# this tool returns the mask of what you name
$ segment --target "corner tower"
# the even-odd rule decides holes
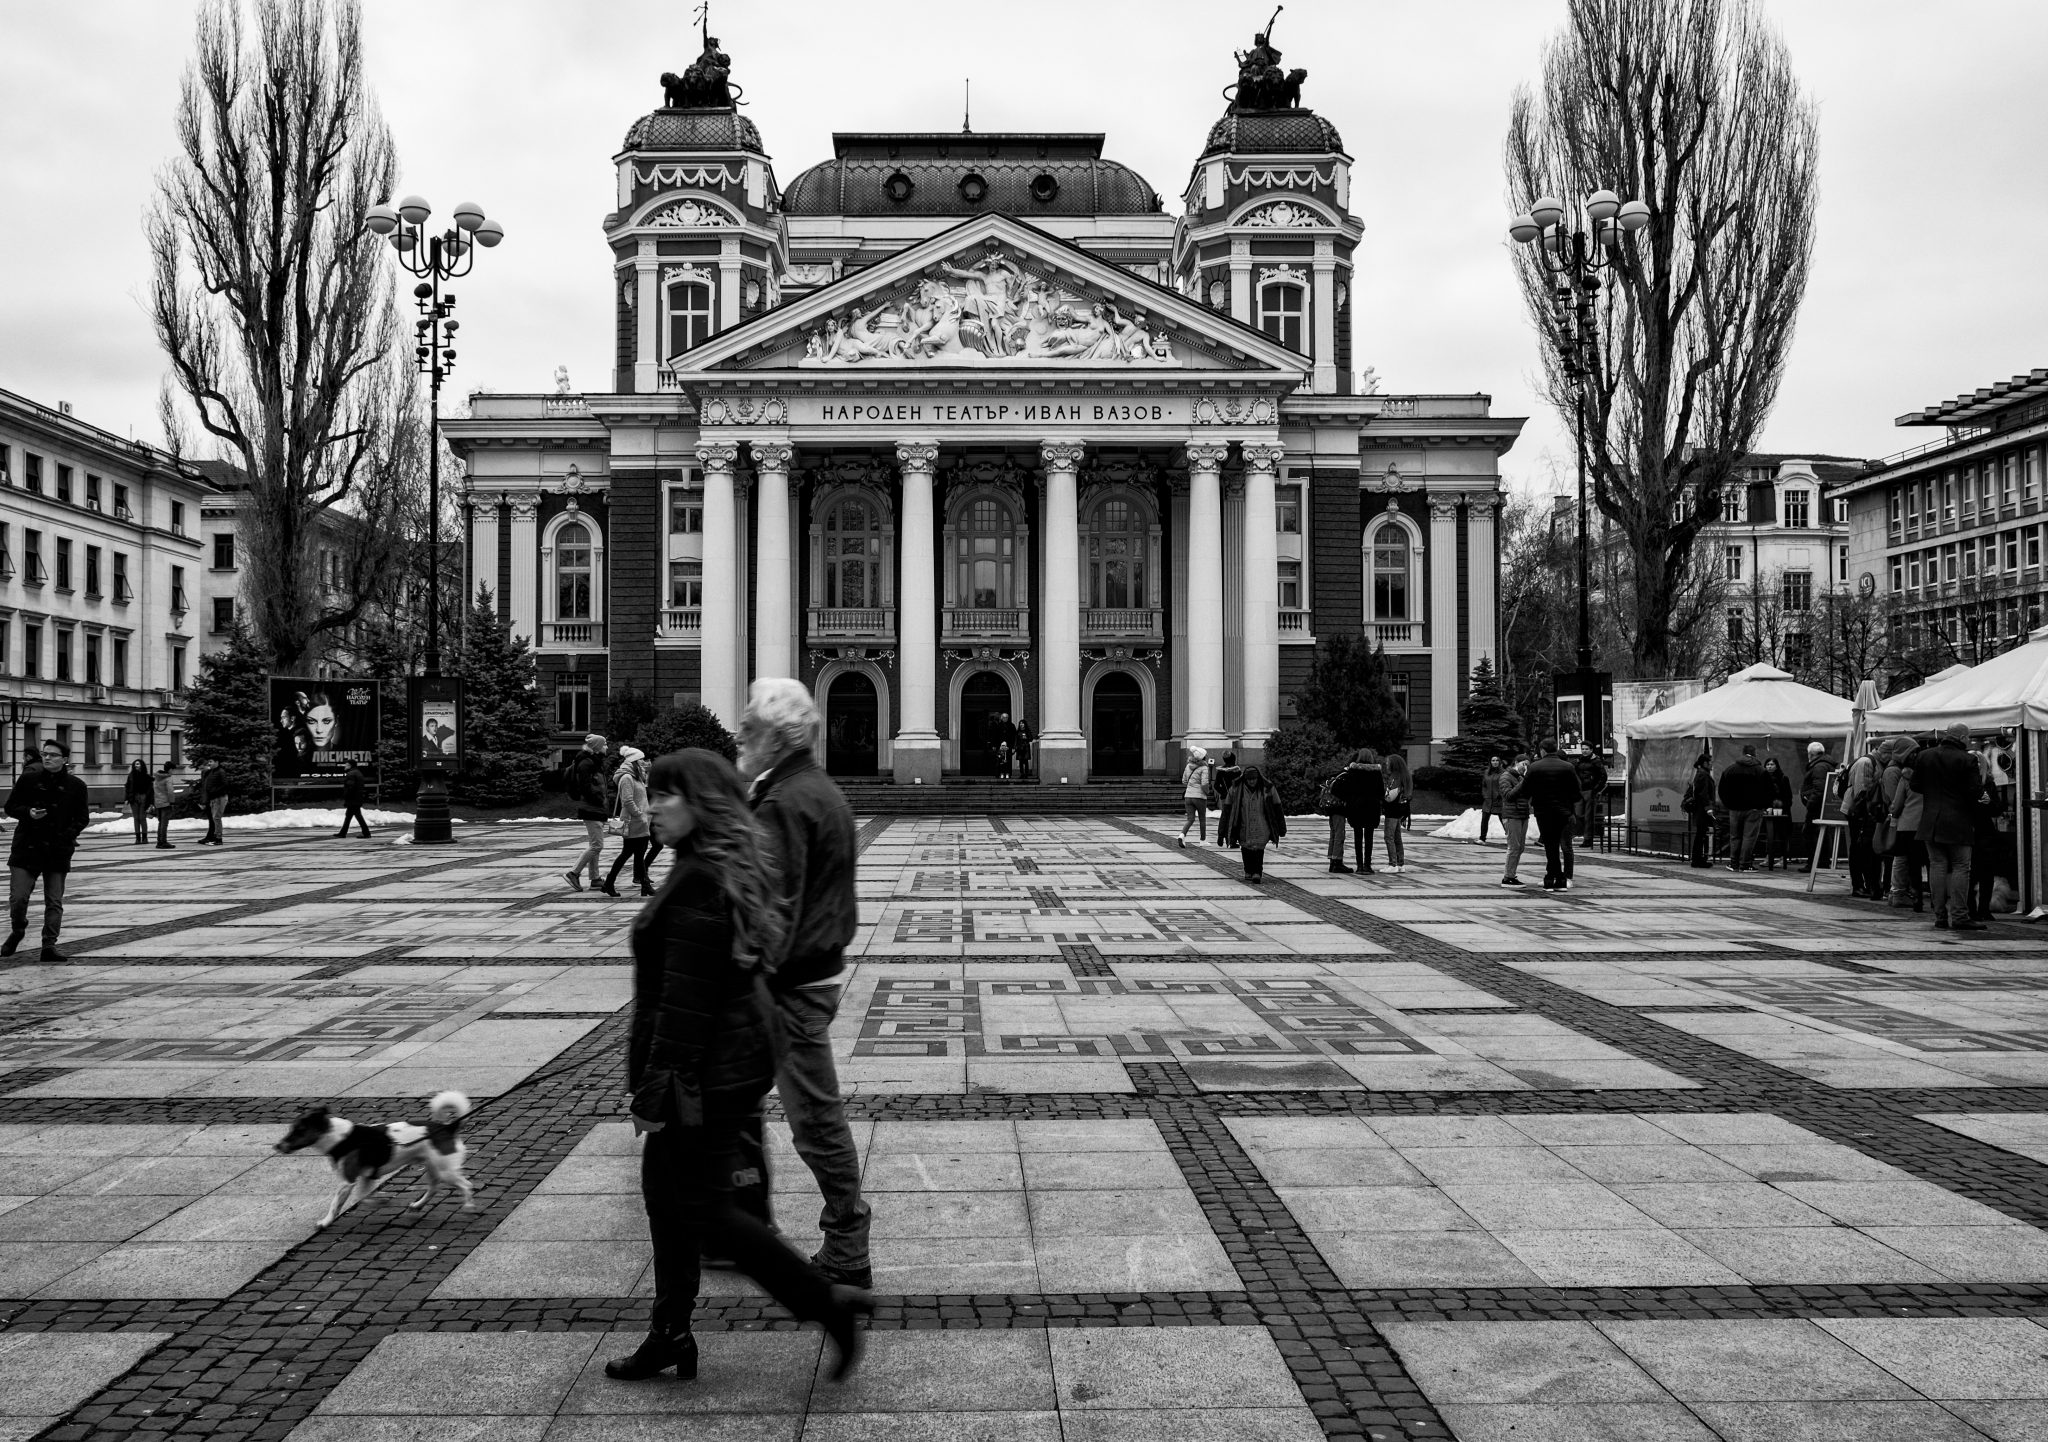
[[[1310,392],[1348,395],[1352,389],[1350,306],[1353,255],[1364,228],[1349,212],[1350,159],[1333,124],[1301,105],[1302,68],[1285,69],[1268,32],[1258,35],[1251,50],[1237,54],[1239,73],[1227,111],[1213,126],[1184,193],[1185,213],[1176,237],[1175,276],[1183,292],[1243,323],[1259,328],[1312,361]]]
[[[759,131],[737,108],[740,91],[730,80],[730,59],[707,33],[701,56],[680,75],[663,75],[664,105],[633,123],[617,156],[617,208],[605,221],[605,234],[615,256],[616,391],[646,393],[674,387],[665,372],[675,356],[777,304],[779,279],[787,270],[787,249],[780,222],[780,195]]]

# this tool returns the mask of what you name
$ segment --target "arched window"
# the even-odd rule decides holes
[[[822,541],[823,605],[832,608],[876,608],[885,605],[882,593],[883,540],[879,515],[870,500],[850,495],[835,502],[825,518]]]
[[[1008,507],[994,497],[979,497],[970,502],[960,514],[955,540],[956,590],[959,606],[970,609],[1006,609],[1015,605],[1016,523]]]
[[[707,283],[691,281],[673,283],[667,287],[667,341],[665,356],[674,357],[702,344],[712,333],[713,307],[711,286]]]
[[[1149,525],[1141,510],[1127,499],[1104,499],[1092,509],[1086,539],[1089,608],[1134,609],[1148,606],[1145,570]]]
[[[592,591],[593,557],[591,532],[583,522],[573,522],[562,527],[555,535],[557,621],[589,620],[592,616]]]
[[[1371,563],[1373,619],[1377,621],[1408,621],[1413,619],[1410,606],[1411,562],[1410,539],[1406,529],[1393,520],[1381,520],[1373,534],[1371,545]]]
[[[1291,350],[1306,353],[1304,341],[1304,322],[1306,311],[1305,288],[1299,284],[1272,281],[1259,288],[1259,328]]]

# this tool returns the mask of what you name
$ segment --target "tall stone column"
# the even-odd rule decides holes
[[[1242,629],[1243,638],[1241,763],[1249,765],[1255,756],[1262,765],[1266,742],[1278,723],[1279,654],[1276,484],[1279,467],[1287,453],[1281,444],[1254,442],[1242,446],[1245,468],[1245,508],[1243,550]]]
[[[1224,607],[1221,469],[1229,450],[1224,443],[1189,443],[1185,448],[1189,474],[1188,583],[1187,712],[1184,744],[1214,751],[1224,746]]]
[[[1338,388],[1336,360],[1336,319],[1334,243],[1329,237],[1317,239],[1312,275],[1311,323],[1313,356],[1312,391],[1319,394],[1334,394]]]
[[[1496,493],[1480,493],[1467,496],[1468,576],[1467,586],[1470,612],[1470,652],[1474,668],[1481,656],[1488,657],[1497,675],[1501,660],[1498,649],[1497,606],[1497,539],[1496,518],[1501,501]]]
[[[642,239],[634,264],[635,302],[635,340],[634,391],[643,394],[653,393],[659,389],[658,377],[661,312],[658,275],[659,265],[654,241]]]
[[[703,545],[700,650],[700,699],[733,733],[738,731],[742,706],[743,660],[741,642],[738,551],[739,535],[736,483],[737,443],[714,441],[700,445],[695,453],[703,469]]]
[[[542,639],[539,632],[539,596],[538,497],[529,495],[512,497],[510,508],[510,532],[511,562],[509,616],[512,635],[528,639],[538,650]]]
[[[939,447],[933,442],[902,442],[896,446],[901,488],[897,534],[901,566],[897,596],[900,723],[893,745],[893,773],[898,784],[939,784],[943,755],[936,725],[938,622],[934,544],[934,473]]]
[[[758,487],[755,586],[756,637],[754,675],[770,677],[794,676],[794,588],[789,477],[795,447],[785,443],[760,443],[751,447]]]
[[[482,590],[489,588],[493,606],[499,615],[505,614],[508,597],[502,595],[498,567],[499,508],[500,498],[497,493],[476,493],[470,497],[470,564],[466,603],[473,603]]]
[[[1052,784],[1084,784],[1088,773],[1087,743],[1080,716],[1080,563],[1077,471],[1085,455],[1085,446],[1075,441],[1048,441],[1041,444],[1044,484],[1043,535],[1045,574],[1039,609],[1039,671],[1042,684],[1038,763],[1041,782]]]
[[[1457,733],[1458,699],[1460,676],[1458,637],[1458,497],[1457,493],[1429,495],[1430,526],[1428,559],[1430,611],[1431,693],[1429,737],[1432,761],[1440,759],[1440,745]]]

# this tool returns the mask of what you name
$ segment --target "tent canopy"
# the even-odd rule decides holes
[[[1760,663],[1735,674],[1724,685],[1635,722],[1628,728],[1629,739],[1686,738],[1737,738],[1767,736],[1846,736],[1852,728],[1853,710],[1851,701],[1794,681],[1788,673]]]
[[[2048,729],[2048,629],[2024,645],[1967,670],[1932,681],[1884,701],[1868,718],[1872,731],[1926,730],[1961,722],[1978,731],[2006,728]]]

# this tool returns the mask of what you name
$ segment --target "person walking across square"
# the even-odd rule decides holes
[[[1547,738],[1541,745],[1542,757],[1532,764],[1521,785],[1521,795],[1529,801],[1545,854],[1544,890],[1568,890],[1574,871],[1572,833],[1578,805],[1582,798],[1582,786],[1573,764],[1559,753],[1557,741]]]
[[[816,761],[822,719],[809,690],[792,678],[762,678],[753,682],[740,725],[741,772],[753,778],[750,797],[788,912],[787,939],[768,985],[784,1042],[776,1067],[776,1088],[795,1149],[812,1173],[823,1199],[819,1222],[823,1243],[811,1261],[829,1281],[865,1289],[871,1285],[870,1210],[860,1188],[860,1159],[846,1118],[829,1035],[844,993],[844,952],[857,930],[855,821],[850,804]],[[759,1162],[765,1190],[767,1160],[764,1151]]]
[[[587,846],[564,876],[573,890],[584,890],[581,876],[587,869],[592,889],[601,889],[600,864],[609,813],[604,766],[607,744],[605,736],[593,733],[586,736],[584,746],[567,766],[565,791],[576,806],[576,816],[585,828]]]
[[[12,786],[4,812],[17,822],[9,852],[10,885],[9,902],[10,931],[0,946],[0,956],[14,956],[27,931],[29,902],[39,878],[43,887],[44,907],[40,961],[58,965],[68,960],[56,949],[62,926],[67,880],[77,842],[89,819],[89,797],[85,784],[69,772],[68,748],[53,738],[41,744],[41,769],[28,771]]]
[[[1189,748],[1181,777],[1184,819],[1178,843],[1183,849],[1190,827],[1199,827],[1199,840],[1207,842],[1207,812],[1208,798],[1214,777],[1214,769],[1205,749],[1198,746]]]
[[[174,844],[168,841],[168,829],[177,798],[177,783],[172,762],[167,759],[152,781],[152,801],[157,823],[157,849],[172,849]]]
[[[343,784],[345,809],[340,828],[336,834],[337,839],[347,837],[351,819],[360,827],[361,836],[366,840],[371,833],[363,812],[363,807],[366,791],[366,780],[359,765],[352,763],[345,774]]]
[[[198,844],[205,845],[224,845],[223,817],[232,790],[218,759],[210,759],[202,763],[202,772],[196,783],[195,792],[208,821],[208,831]]]
[[[1372,874],[1374,869],[1371,863],[1373,833],[1378,827],[1385,802],[1384,792],[1385,778],[1376,752],[1370,747],[1361,747],[1333,784],[1333,794],[1352,833],[1355,869],[1361,874]]]
[[[1219,818],[1219,845],[1236,845],[1240,850],[1247,882],[1257,884],[1263,880],[1264,855],[1268,846],[1286,835],[1285,815],[1276,794],[1268,785],[1260,767],[1252,766],[1244,769],[1241,778],[1226,797]]]
[[[618,897],[616,882],[620,870],[631,862],[633,880],[643,896],[654,894],[648,871],[648,849],[651,838],[646,782],[647,772],[645,753],[632,746],[621,746],[621,764],[615,777],[620,819],[623,823],[622,843],[600,889],[614,898]]]
[[[1502,792],[1504,764],[1500,756],[1491,756],[1481,781],[1480,832],[1477,844],[1483,844],[1488,838],[1490,821],[1502,815]]]
[[[124,784],[124,798],[131,811],[134,827],[134,844],[145,845],[148,841],[148,813],[153,794],[151,777],[144,762],[139,758],[132,763]]]

